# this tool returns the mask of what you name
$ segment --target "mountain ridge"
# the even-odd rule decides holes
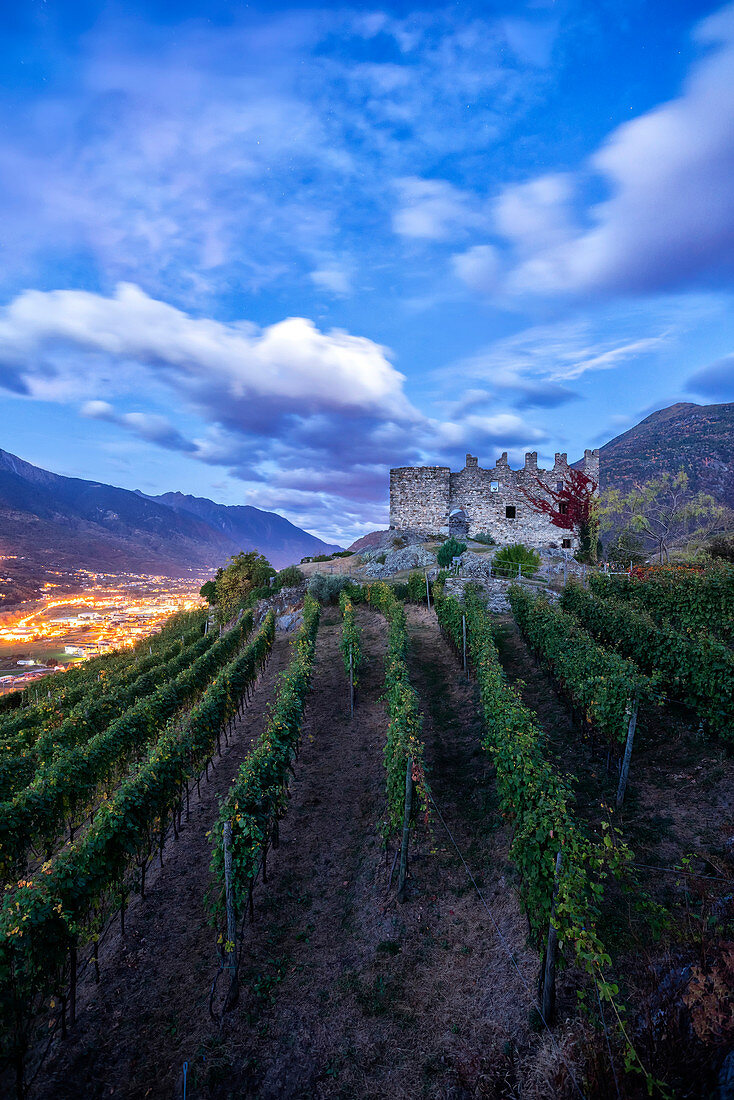
[[[267,544],[273,564],[291,564],[296,554],[300,557],[340,549],[336,544],[328,544],[304,531],[277,513],[259,509],[250,505],[222,505],[205,498],[174,491],[148,498],[155,502],[160,502],[180,514],[191,514],[236,543],[244,550],[260,549],[262,543]],[[304,540],[313,542],[304,549]],[[259,539],[255,537],[254,531],[258,533]],[[281,560],[288,556],[288,561]]]
[[[679,402],[651,413],[637,424],[609,441],[600,448],[600,467],[601,489],[615,487],[623,491],[665,472],[674,474],[682,469],[687,473],[692,490],[710,493],[718,502],[734,508],[734,403],[701,405],[691,402]]]
[[[48,574],[72,573],[78,569],[114,573],[144,573],[179,577],[206,573],[240,550],[258,549],[279,568],[308,555],[327,552],[333,547],[276,514],[247,506],[228,506],[176,492],[155,497],[94,481],[55,474],[0,448],[0,558],[5,576],[0,587],[0,605],[35,595]]]

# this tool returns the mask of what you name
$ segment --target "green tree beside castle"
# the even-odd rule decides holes
[[[722,521],[726,511],[710,494],[691,491],[688,475],[682,470],[675,475],[665,472],[625,492],[615,489],[607,489],[600,498],[599,511],[603,527],[608,530],[621,524],[626,530],[639,537],[648,550],[657,556],[660,564],[669,561],[671,546],[685,539],[702,538],[713,533]]]

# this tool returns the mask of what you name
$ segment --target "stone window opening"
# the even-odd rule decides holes
[[[496,480],[492,480],[490,483],[490,492],[499,492],[499,482]]]
[[[564,485],[563,481],[558,481],[556,484],[556,491],[561,493],[562,489],[563,491]]]
[[[505,512],[505,517],[508,519],[516,519],[516,505],[506,505]]]
[[[559,515],[568,515],[568,502],[559,502]]]
[[[571,539],[569,538],[564,538],[562,541],[562,548],[565,549],[570,549],[571,547]]]

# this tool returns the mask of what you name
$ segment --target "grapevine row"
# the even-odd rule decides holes
[[[185,631],[181,626],[174,632],[167,629],[156,637],[156,646],[150,645],[150,653],[122,651],[84,664],[44,683],[46,698],[36,704],[23,706],[0,719],[0,742],[4,743],[10,738],[22,732],[26,734],[26,742],[31,743],[40,729],[57,724],[74,709],[89,702],[113,687],[127,685],[139,676],[169,659],[184,646],[189,645],[202,636],[203,625],[200,614],[186,617],[195,621]]]
[[[294,655],[287,669],[281,675],[268,725],[240,768],[222,808],[213,836],[212,872],[222,888],[213,900],[214,913],[219,916],[224,908],[224,858],[221,839],[224,825],[229,821],[232,831],[232,897],[236,911],[241,915],[252,890],[271,839],[277,842],[278,823],[287,808],[287,786],[293,758],[299,745],[305,702],[309,691],[321,606],[308,594],[304,601],[303,621],[294,644]]]
[[[531,647],[549,666],[560,687],[589,723],[607,737],[612,744],[622,741],[627,737],[629,714],[635,698],[642,704],[649,704],[654,697],[653,685],[632,662],[602,647],[566,613],[551,607],[543,597],[534,597],[517,585],[510,587],[508,595],[514,616],[521,631]]]
[[[435,584],[434,599],[439,622],[457,644],[461,643],[461,616],[466,615],[470,653],[478,681],[485,726],[484,746],[494,761],[501,813],[514,827],[510,856],[519,872],[522,898],[535,943],[539,947],[549,924],[557,853],[562,852],[552,921],[562,945],[568,944],[578,964],[598,982],[601,994],[609,999],[617,994],[617,986],[603,981],[602,970],[612,961],[596,929],[603,897],[603,884],[610,872],[621,873],[632,854],[618,842],[605,821],[601,840],[587,837],[571,812],[572,795],[567,781],[557,774],[543,753],[544,736],[534,717],[505,678],[492,635],[488,615],[475,595],[467,594],[464,607]]]
[[[58,752],[49,764],[39,770],[33,781],[13,799],[0,805],[0,872],[7,876],[23,866],[31,845],[39,843],[49,852],[67,822],[74,823],[96,803],[99,787],[111,784],[115,775],[120,773],[178,710],[205,689],[212,676],[230,660],[246,636],[245,624],[248,618],[218,640],[174,678],[158,687],[151,696],[141,699],[83,745]]]
[[[159,651],[160,660],[152,659],[146,671],[136,676],[106,681],[106,690],[95,699],[84,697],[58,726],[42,729],[26,727],[0,744],[0,797],[4,802],[31,780],[37,769],[50,763],[59,752],[82,743],[103,729],[116,717],[136,701],[152,694],[161,683],[171,679],[210,648],[214,641],[214,636],[204,637],[197,630],[172,646]]]
[[[734,644],[734,565],[722,564],[702,571],[679,568],[656,568],[647,570],[641,578],[634,576],[593,576],[590,580],[592,591],[601,597],[612,596],[630,601],[648,611],[657,622],[667,622],[684,633],[710,633],[730,645]]]
[[[361,632],[356,622],[356,615],[353,601],[347,590],[343,589],[339,596],[339,604],[342,616],[342,628],[340,646],[345,672],[351,683],[353,708],[353,691],[357,687],[359,669],[364,659],[361,646]]]
[[[237,713],[244,695],[253,685],[270,652],[274,637],[274,615],[270,611],[255,638],[220,671],[183,723],[169,723],[137,769],[98,810],[87,833],[43,867],[34,879],[21,883],[12,895],[6,896],[0,914],[0,1020],[5,1059],[13,1058],[22,1082],[23,1062],[36,1010],[40,1012],[49,996],[60,992],[73,977],[77,948],[95,940],[104,921],[105,902],[112,900],[116,906],[125,895],[124,875],[136,863],[141,869],[141,891],[156,829],[164,837],[167,819],[180,812],[184,790],[215,753],[223,726]]]
[[[383,582],[364,585],[363,591],[366,602],[384,615],[388,623],[388,641],[385,662],[385,692],[389,721],[384,752],[386,775],[386,818],[384,829],[386,839],[402,826],[405,804],[406,772],[410,761],[413,778],[426,818],[429,812],[430,790],[427,779],[424,758],[424,745],[421,739],[422,718],[420,713],[417,693],[410,682],[406,657],[408,641],[404,608],[390,585]]]
[[[685,704],[713,729],[734,742],[734,655],[726,645],[707,634],[694,635],[684,634],[665,624],[658,624],[645,612],[628,603],[610,598],[601,599],[576,584],[568,584],[561,597],[561,606],[596,638],[613,647],[648,673],[656,677],[669,695]]]

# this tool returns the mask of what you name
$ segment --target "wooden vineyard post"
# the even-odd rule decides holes
[[[556,859],[554,881],[546,950],[541,1007],[542,1016],[548,1026],[552,1023],[555,1010],[555,976],[558,947],[558,935],[553,923],[562,859],[562,854],[559,849]]]
[[[627,784],[638,712],[639,701],[637,696],[628,708],[626,714],[629,714],[629,720],[626,744],[620,775],[616,799],[616,808],[620,809],[623,803]]]
[[[225,952],[227,959],[227,966],[230,972],[230,986],[225,1007],[232,1007],[236,1002],[238,994],[237,960],[236,947],[236,919],[234,903],[232,892],[232,854],[231,850],[232,832],[231,822],[227,821],[223,827],[223,834],[227,935],[227,942],[225,946]]]
[[[350,714],[352,718],[354,715],[354,671],[353,650],[353,646],[350,644],[349,653],[350,685]]]
[[[466,615],[462,614],[462,628],[463,650],[463,667],[467,674],[467,679],[469,679],[469,672],[467,660],[467,638],[466,619]]]
[[[69,995],[69,1016],[70,1026],[74,1026],[76,1022],[76,1005],[77,983],[77,951],[76,944],[73,944],[70,949],[70,972]]]
[[[431,606],[430,595],[430,590],[428,577],[427,570],[425,574],[427,606],[430,611]]]
[[[412,758],[408,757],[406,769],[404,816],[400,857],[400,863],[397,898],[401,902],[405,901],[405,892],[408,864],[408,849],[412,808],[413,783],[412,778]]]

